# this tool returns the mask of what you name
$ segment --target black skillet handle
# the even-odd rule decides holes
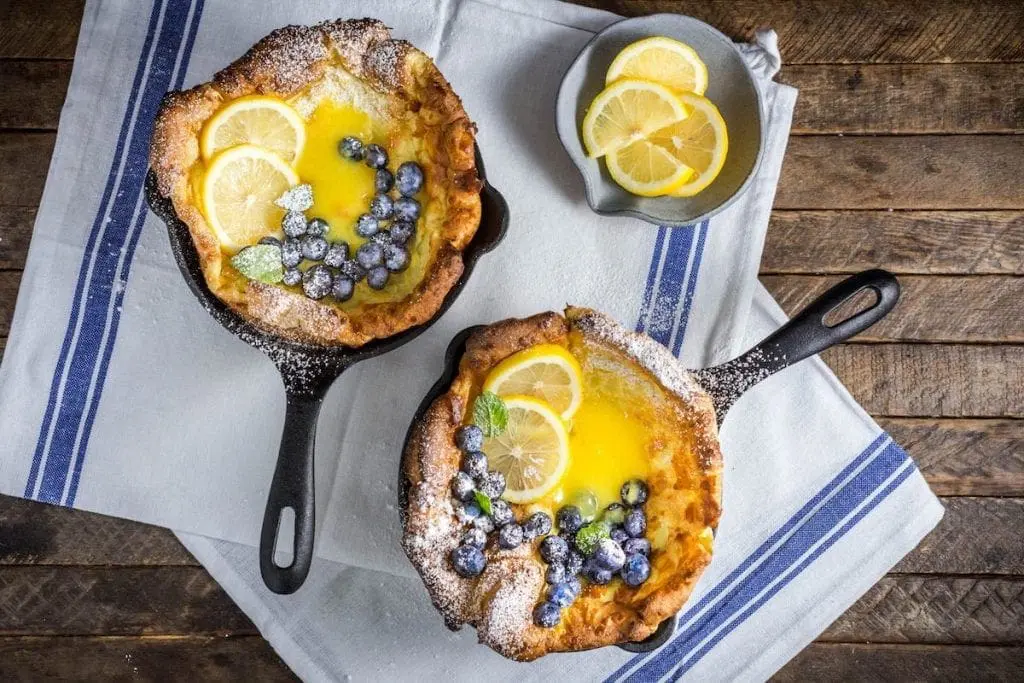
[[[697,379],[713,398],[719,424],[729,408],[742,393],[763,379],[797,362],[859,334],[880,320],[894,308],[900,295],[900,285],[892,273],[879,269],[873,269],[856,274],[832,287],[795,316],[786,324],[744,354],[724,364],[695,372]],[[825,317],[865,289],[874,290],[876,302],[833,325],[826,324]]]
[[[292,594],[302,585],[310,569],[314,548],[315,497],[314,478],[314,457],[317,422],[323,398],[323,393],[300,393],[289,391],[282,440],[265,512],[260,541],[260,569],[265,583],[270,590],[279,594]],[[294,510],[294,535],[291,564],[279,567],[274,558],[282,512],[288,508]]]

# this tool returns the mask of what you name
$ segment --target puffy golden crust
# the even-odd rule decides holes
[[[430,58],[405,41],[391,39],[386,25],[374,19],[328,21],[315,26],[290,26],[277,29],[254,45],[244,56],[215,75],[212,81],[187,90],[167,93],[156,119],[149,158],[161,193],[172,200],[176,213],[188,226],[199,255],[207,285],[221,299],[242,316],[270,332],[291,340],[328,345],[358,346],[429,321],[463,272],[462,252],[475,233],[480,221],[480,183],[475,162],[475,129],[456,94]],[[402,300],[367,303],[346,309],[327,300],[313,301],[293,290],[246,280],[226,264],[217,239],[199,207],[192,176],[200,162],[199,137],[205,122],[227,102],[248,95],[271,95],[286,99],[300,94],[337,67],[346,70],[387,99],[389,115],[413,127],[414,132],[430,139],[428,158],[418,159],[426,172],[428,200],[444,213],[430,260],[419,283]]]
[[[604,315],[585,309],[569,308],[564,317],[550,311],[524,319],[505,320],[486,327],[469,337],[456,377],[448,391],[433,402],[415,428],[401,464],[410,502],[405,513],[403,546],[422,577],[434,603],[452,629],[467,623],[477,628],[480,640],[506,657],[528,662],[550,652],[583,650],[648,637],[662,620],[679,612],[710,559],[710,551],[698,541],[692,529],[717,528],[721,497],[721,457],[712,402],[668,351],[645,336],[628,333]],[[605,587],[590,586],[571,607],[563,611],[561,624],[552,630],[533,626],[530,613],[542,594],[544,565],[531,545],[524,545],[514,551],[486,551],[490,563],[477,579],[461,579],[450,568],[447,555],[458,545],[461,529],[450,500],[449,485],[461,458],[453,437],[487,372],[510,354],[541,343],[588,346],[589,353],[608,354],[632,367],[631,376],[657,384],[666,406],[692,434],[685,448],[675,452],[667,472],[651,475],[650,530],[665,526],[668,550],[652,554],[652,577],[643,587],[633,590],[618,582]],[[671,515],[684,517],[678,524],[665,522]]]

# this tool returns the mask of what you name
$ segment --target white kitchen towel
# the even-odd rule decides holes
[[[551,655],[529,664],[512,663],[477,644],[471,628],[455,634],[446,630],[419,580],[317,560],[308,584],[294,596],[274,596],[262,585],[255,548],[186,534],[177,535],[256,624],[287,664],[306,681],[552,681],[650,681],[684,679],[698,681],[760,681],[769,677],[829,625],[934,527],[943,511],[909,457],[856,404],[820,359],[815,358],[783,371],[741,397],[724,421],[722,435],[725,469],[723,512],[712,562],[680,616],[678,634],[655,653],[636,656],[611,647],[584,653]],[[737,347],[754,344],[786,319],[764,288],[758,288],[747,332],[736,339]]]
[[[281,435],[285,393],[269,359],[220,328],[193,299],[172,260],[164,225],[147,210],[142,194],[151,124],[163,92],[206,80],[275,27],[339,16],[379,16],[400,36],[432,52],[479,127],[479,143],[490,180],[508,199],[512,222],[503,244],[482,259],[458,301],[437,324],[410,345],[353,367],[336,382],[321,412],[316,465],[318,555],[368,568],[410,573],[398,545],[399,524],[394,505],[398,452],[414,410],[435,378],[448,340],[466,326],[575,304],[596,307],[645,330],[696,366],[719,356],[744,328],[795,99],[794,89],[771,82],[779,55],[746,50],[757,67],[768,125],[764,161],[753,184],[739,201],[709,222],[670,231],[627,218],[599,218],[584,203],[582,180],[555,136],[554,102],[561,75],[595,31],[618,19],[614,15],[544,0],[418,0],[280,3],[230,0],[126,0],[87,3],[72,79],[0,375],[0,492],[100,512],[239,543],[256,544]]]

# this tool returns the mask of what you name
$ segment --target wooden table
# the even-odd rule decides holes
[[[910,452],[947,508],[945,519],[926,541],[778,674],[778,679],[943,680],[1024,679],[1024,134],[1024,92],[1024,5],[1018,1],[772,0],[586,1],[626,15],[675,10],[702,18],[735,38],[749,38],[756,27],[775,27],[785,62],[780,79],[801,89],[761,268],[761,280],[790,312],[846,274],[878,265],[900,274],[905,296],[894,314],[856,341],[826,352],[825,359],[860,401]],[[292,680],[291,675],[248,620],[167,530],[0,496],[0,680],[38,680],[43,677],[249,680]],[[0,349],[7,333],[70,73],[82,7],[82,0],[1,0],[0,5]]]

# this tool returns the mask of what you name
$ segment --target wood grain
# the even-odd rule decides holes
[[[0,565],[199,565],[175,538],[171,531],[122,519],[0,495]]]
[[[916,135],[875,137],[795,136],[789,140],[775,203],[776,209],[1024,209],[1024,185],[1019,181],[1024,175],[1024,136],[981,135],[961,136]]]
[[[228,638],[192,637],[14,637],[0,638],[0,679],[10,683],[35,683],[39,681],[103,681],[111,683],[129,682],[200,681],[212,683],[259,681],[263,683],[293,682],[298,680],[287,668],[268,643],[258,636],[241,636]]]
[[[0,132],[0,206],[19,206],[36,208],[39,203],[55,141],[55,134],[47,132],[32,133],[20,132]]]
[[[39,61],[5,61],[0,68],[0,128],[56,129],[71,73],[71,62],[60,60]]]
[[[893,681],[914,681],[918,683],[946,683],[950,681],[988,681],[994,683],[1018,683],[1024,676],[1024,647],[846,644],[812,643],[770,679],[775,683],[802,683],[809,681],[844,683],[851,680],[860,683],[889,683]]]
[[[844,344],[824,352],[822,357],[865,409],[873,415],[919,417],[1024,417],[1024,345],[976,346],[936,344],[884,344]]]
[[[224,635],[256,633],[255,627],[205,571],[198,567],[101,568],[38,566],[0,566],[0,635],[113,635],[184,634]]]
[[[1024,61],[1024,45],[1018,38],[1024,31],[1024,13],[1018,3],[988,0],[965,3],[958,0],[874,0],[868,3],[853,3],[842,0],[767,0],[574,0],[579,3],[626,15],[674,12],[688,14],[709,23],[733,38],[751,40],[756,29],[769,26],[778,32],[780,50],[785,64],[846,62],[957,62]]]
[[[1024,576],[1024,547],[1020,534],[1024,526],[1024,498],[973,498],[942,498],[946,511],[940,523],[922,542],[919,546],[896,566],[893,571],[902,573],[955,574],[982,574],[987,575]]]
[[[41,58],[55,58],[68,59],[73,58],[85,0],[5,0],[0,6],[0,57]]]
[[[880,266],[899,274],[995,274],[1024,275],[1024,211],[773,211],[761,263],[761,273],[851,273]]]
[[[894,64],[890,65],[785,65],[779,79],[798,88],[800,92],[794,114],[792,132],[797,134],[846,133],[877,133],[888,134],[911,133],[1011,133],[1024,131],[1024,64]]]
[[[24,267],[36,213],[36,209],[32,207],[6,207],[0,206],[0,269],[20,269]]]
[[[909,275],[900,277],[901,299],[891,314],[856,337],[856,341],[896,341],[1015,343],[1024,342],[1024,278],[1011,276],[961,276],[934,277]],[[844,278],[840,276],[779,275],[761,277],[762,282],[789,315],[793,315]]]
[[[9,333],[11,320],[12,318],[21,277],[21,271],[12,270],[10,271],[0,271],[0,336],[5,336]]]
[[[997,420],[906,418],[881,418],[879,422],[914,458],[926,479],[937,494],[963,496],[1013,496],[1024,497],[1024,420]]]

